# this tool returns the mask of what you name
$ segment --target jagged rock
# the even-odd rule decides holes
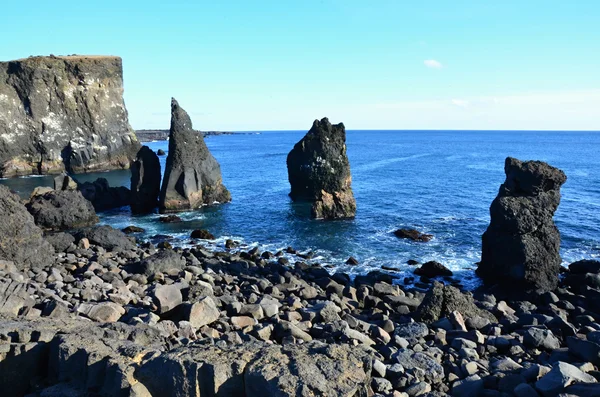
[[[62,173],[54,178],[54,190],[76,190],[78,186],[76,181],[71,177],[68,175],[64,173]]]
[[[420,232],[414,229],[406,229],[405,228],[394,231],[394,235],[399,238],[408,239],[415,241],[424,242],[429,242],[433,237],[433,235]]]
[[[99,220],[91,203],[83,197],[79,191],[67,190],[62,191],[52,191],[40,196],[33,197],[26,205],[27,210],[33,215],[36,224],[44,229],[57,231],[90,226],[95,224]]]
[[[476,273],[488,284],[498,284],[511,289],[534,290],[540,292],[552,290],[557,286],[561,259],[559,254],[560,242],[560,234],[553,220],[553,216],[560,202],[560,188],[565,182],[567,178],[562,171],[545,163],[537,161],[522,162],[509,156],[505,164],[506,179],[490,208],[491,222],[482,239],[482,258]]]
[[[170,285],[157,285],[153,291],[152,296],[158,308],[159,313],[162,314],[170,311],[174,309],[178,306],[183,302],[180,286],[174,284]]]
[[[19,197],[4,186],[0,186],[0,218],[3,220],[0,223],[0,260],[12,261],[20,269],[28,267],[40,267],[51,263],[54,252],[53,248],[42,236],[42,231],[34,222],[34,218],[21,203]]]
[[[120,252],[130,250],[135,250],[136,246],[131,237],[127,237],[124,233],[107,225],[102,225],[80,230],[74,235],[78,241],[86,237],[90,243],[100,246],[109,251]]]
[[[203,136],[193,130],[190,117],[179,105],[176,100],[172,98],[171,109],[171,125],[169,139],[169,149],[159,201],[160,212],[166,212],[187,210],[199,208],[204,205],[229,202],[231,198],[230,194],[223,184],[219,165],[206,146]]]
[[[129,125],[123,97],[122,59],[118,57],[104,56],[51,56],[47,57],[35,57],[0,63],[0,164],[0,177],[22,175],[55,173],[65,171],[78,173],[92,171],[127,168],[139,147],[137,137]]]
[[[220,315],[219,309],[216,306],[212,298],[207,296],[198,300],[194,303],[184,304],[181,309],[184,320],[189,322],[192,326],[197,329],[201,327],[212,323],[219,319]]]
[[[92,182],[86,182],[78,185],[78,188],[84,197],[92,203],[96,211],[102,211],[115,208],[119,208],[131,204],[131,191],[127,188],[122,186],[116,187],[110,187],[109,182],[104,178],[99,178]]]
[[[417,310],[416,317],[422,321],[429,323],[437,321],[444,317],[448,317],[452,312],[456,311],[462,314],[464,318],[481,317],[487,319],[493,322],[497,322],[495,316],[488,311],[478,308],[475,304],[472,296],[464,293],[452,286],[446,286],[439,282],[435,282],[428,292]]]
[[[307,201],[312,203],[312,217],[320,219],[353,218],[356,212],[356,205],[351,186],[351,177],[349,160],[346,154],[346,136],[344,124],[332,125],[326,117],[321,120],[315,120],[312,127],[302,140],[297,143],[287,157],[288,176],[291,187],[290,197],[295,201]]]
[[[151,212],[158,206],[158,198],[160,193],[161,171],[159,159],[157,155],[147,146],[143,146],[137,154],[135,161],[131,164],[131,209],[133,213],[146,213]]]
[[[54,233],[46,236],[45,238],[54,248],[56,252],[63,252],[67,250],[75,241],[75,239],[72,234],[61,232],[59,233]]]
[[[14,281],[0,279],[0,313],[18,315],[30,308],[35,304],[35,300],[31,298],[27,291],[27,284]]]
[[[78,312],[82,314],[95,321],[102,322],[114,322],[118,321],[121,316],[125,313],[125,309],[121,306],[113,302],[104,302],[100,303],[82,303],[77,309]]]
[[[553,369],[535,383],[536,389],[545,397],[555,396],[569,386],[575,383],[596,383],[596,379],[592,376],[583,372],[573,365],[563,362],[559,362],[554,365]]]

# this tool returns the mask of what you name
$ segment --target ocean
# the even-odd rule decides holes
[[[481,131],[347,131],[347,145],[353,180],[352,184],[358,209],[354,220],[324,221],[309,219],[309,205],[292,203],[288,196],[289,187],[285,157],[306,131],[273,131],[208,137],[205,142],[220,164],[225,185],[231,191],[233,202],[180,214],[184,222],[167,224],[158,222],[159,214],[134,216],[125,208],[99,213],[101,222],[120,228],[130,225],[142,226],[147,231],[139,238],[156,240],[155,235],[170,235],[178,245],[190,244],[190,231],[199,228],[207,229],[219,239],[205,244],[214,249],[223,249],[225,240],[230,238],[242,241],[245,248],[257,246],[274,252],[289,246],[303,252],[313,251],[316,256],[312,260],[353,274],[364,273],[385,266],[395,268],[400,276],[410,276],[415,267],[406,264],[409,259],[420,261],[437,260],[453,270],[467,288],[476,286],[478,282],[472,271],[480,258],[481,236],[489,222],[489,207],[504,179],[504,160],[508,155],[524,160],[542,160],[565,171],[569,179],[562,189],[562,202],[554,218],[562,237],[561,254],[565,265],[579,259],[600,258],[600,133],[587,132]],[[52,177],[11,178],[0,181],[26,197],[36,185],[52,185]],[[81,182],[103,176],[113,185],[129,186],[129,170],[74,176]],[[432,242],[424,243],[398,239],[392,232],[401,227],[413,228],[434,235]],[[168,141],[146,143],[154,150],[168,150]],[[359,266],[344,265],[350,255],[359,260]],[[161,160],[162,167],[167,159],[164,155]]]

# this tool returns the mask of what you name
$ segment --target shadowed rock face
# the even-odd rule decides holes
[[[158,206],[158,198],[160,193],[161,171],[159,159],[156,153],[147,146],[143,146],[138,153],[136,159],[131,166],[131,209],[133,213],[144,213],[151,212]]]
[[[562,171],[543,162],[535,161],[523,162],[513,158],[507,158],[505,164],[506,181],[501,186],[498,195],[490,207],[491,222],[482,239],[482,259],[476,273],[488,284],[496,284],[513,289],[518,288],[534,291],[547,291],[556,288],[561,260],[559,253],[560,243],[560,234],[553,220],[553,216],[560,202],[560,188],[566,181],[567,177]]]
[[[56,191],[52,190],[44,194],[32,197],[26,205],[27,209],[33,217],[37,225],[46,230],[58,231],[94,225],[99,220],[96,214],[92,203],[83,197],[80,191],[70,190]]]
[[[33,216],[29,213],[20,201],[19,197],[4,186],[0,186],[0,217],[2,220],[0,223],[0,260],[4,260],[13,261],[19,269],[30,267],[39,267],[47,264],[47,261],[51,260],[54,250],[50,244],[42,237],[42,231],[39,227],[35,225]]]
[[[123,99],[122,61],[119,57],[101,56],[74,56],[60,57],[51,56],[47,57],[32,57],[16,61],[0,62],[0,177],[34,174],[58,173],[65,170],[73,173],[101,170],[128,168],[139,147],[139,143],[129,123]]]
[[[169,139],[169,150],[166,162],[165,173],[160,195],[159,206],[161,212],[185,211],[198,208],[204,205],[229,202],[231,197],[229,192],[222,183],[222,178],[219,164],[209,151],[201,134],[196,133],[193,129],[190,117],[179,105],[176,100],[172,98],[171,111],[171,125]]]
[[[302,140],[297,143],[287,157],[288,176],[291,187],[290,197],[295,201],[307,201],[312,202],[312,217],[325,219],[348,218],[354,217],[356,212],[356,204],[351,187],[351,177],[349,160],[346,154],[345,133],[345,128],[343,124],[332,125],[326,117],[321,120],[315,120],[312,127]]]

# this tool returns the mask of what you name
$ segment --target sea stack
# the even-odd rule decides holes
[[[121,58],[113,56],[40,56],[0,63],[0,177],[67,172],[75,173],[128,168],[140,146],[135,134],[128,121],[128,116],[123,99],[123,74]]]
[[[131,209],[133,213],[146,213],[151,212],[158,206],[158,198],[160,193],[161,171],[159,159],[156,153],[147,146],[143,146],[138,153],[135,160],[131,166]]]
[[[563,171],[539,161],[528,161],[524,162],[508,157],[505,162],[506,181],[501,185],[498,195],[491,205],[490,210],[491,222],[482,239],[482,257],[477,272],[486,284],[496,284],[512,291],[542,292],[551,291],[557,287],[561,260],[559,253],[560,243],[560,234],[553,220],[553,216],[560,202],[560,187],[565,183],[567,178]]]
[[[356,210],[356,205],[351,186],[351,177],[350,166],[346,151],[346,136],[344,124],[332,125],[326,117],[321,120],[315,120],[312,127],[304,137],[294,147],[287,157],[288,176],[291,187],[290,197],[295,201],[305,201],[312,202],[311,214],[313,218],[322,219],[330,219],[351,218],[355,216]]]
[[[188,114],[181,108],[176,100],[172,98],[171,107],[171,124],[169,138],[169,148],[159,202],[160,213],[190,210],[211,204],[229,202],[231,198],[230,194],[223,184],[220,167],[218,163],[209,151],[204,141],[203,135],[192,128],[192,123]]]

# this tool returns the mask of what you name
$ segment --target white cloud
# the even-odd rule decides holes
[[[431,59],[432,60],[426,60],[424,61],[424,65],[429,68],[436,69],[441,69],[443,66],[439,61]]]

